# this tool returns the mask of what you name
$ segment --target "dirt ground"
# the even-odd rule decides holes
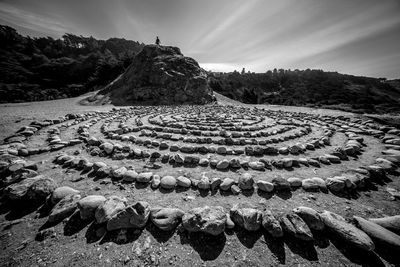
[[[315,234],[315,242],[306,242],[286,235],[281,239],[274,239],[264,231],[248,232],[240,229],[226,230],[225,234],[215,237],[197,233],[189,233],[180,226],[173,232],[161,232],[150,222],[145,229],[128,230],[128,240],[120,241],[117,233],[108,233],[102,238],[97,237],[101,228],[95,224],[81,221],[77,215],[50,228],[48,237],[41,241],[36,240],[37,232],[46,228],[47,216],[39,207],[25,203],[18,208],[2,205],[0,209],[0,266],[281,266],[397,266],[396,255],[389,251],[380,251],[376,253],[367,253],[349,246],[330,233]],[[87,194],[116,195],[125,197],[131,201],[145,200],[152,206],[176,207],[185,211],[200,206],[222,206],[227,212],[236,203],[248,203],[261,208],[267,208],[277,214],[283,214],[299,206],[308,206],[318,211],[329,210],[350,219],[354,215],[366,218],[387,216],[400,214],[400,204],[386,190],[387,185],[400,191],[399,176],[391,174],[387,183],[377,184],[375,188],[358,192],[354,195],[345,197],[323,192],[308,192],[300,189],[284,194],[263,194],[254,191],[244,194],[235,195],[218,192],[201,192],[191,188],[186,190],[176,189],[172,191],[154,190],[148,186],[115,183],[109,178],[99,180],[77,170],[62,167],[52,162],[57,151],[29,156],[29,160],[40,163],[38,173],[51,177],[60,185],[67,185]],[[92,111],[110,111],[114,106],[84,106],[76,104],[87,95],[76,98],[50,101],[0,105],[0,140],[15,133],[18,129],[34,120],[55,119],[70,113],[82,113]],[[369,135],[363,135],[366,146],[359,158],[351,158],[338,164],[324,165],[319,168],[303,167],[290,170],[278,169],[262,171],[247,170],[258,180],[270,181],[274,176],[307,178],[314,177],[330,177],[341,174],[353,168],[371,165],[385,148],[379,139]],[[153,172],[161,175],[186,176],[198,179],[204,174],[210,177],[230,177],[236,180],[244,170],[220,172],[209,167],[179,168],[166,164]],[[102,161],[108,165],[127,166],[131,165],[140,170],[145,169],[146,161],[129,159],[116,160],[90,155],[83,143],[62,150],[96,161]],[[361,117],[347,112],[311,108],[276,106],[256,106],[269,109],[323,115]],[[289,145],[322,135],[319,127],[315,126],[309,136],[283,142],[282,145]],[[67,128],[61,133],[62,141],[76,138],[77,128],[85,122]],[[45,144],[46,133],[44,128],[39,135],[30,139],[31,144],[38,146]],[[329,146],[313,151],[308,151],[302,156],[311,158],[329,152]],[[90,135],[99,138],[104,138],[100,131],[101,120],[89,128]],[[331,140],[332,145],[343,145],[346,139],[343,133],[336,132]],[[220,105],[241,105],[251,108],[255,106],[242,104],[218,95]],[[144,116],[143,123],[148,125],[148,116]],[[246,157],[253,161],[257,157]],[[113,142],[124,144],[121,140]],[[285,156],[274,156],[281,159]],[[185,143],[177,141],[180,145]]]

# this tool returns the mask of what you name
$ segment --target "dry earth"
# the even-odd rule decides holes
[[[327,137],[327,129],[333,129],[328,141],[319,148],[307,149],[300,153],[256,156],[251,154],[225,155],[214,153],[180,153],[184,156],[190,155],[209,160],[209,164],[203,167],[196,164],[179,165],[162,162],[160,158],[152,161],[145,157],[131,158],[123,154],[111,157],[94,151],[99,149],[94,143],[86,142],[28,156],[27,160],[38,163],[38,173],[52,178],[60,186],[69,186],[78,190],[84,195],[122,196],[127,198],[129,202],[146,201],[152,207],[158,206],[179,208],[186,212],[193,208],[205,206],[221,206],[228,212],[235,203],[246,203],[260,209],[268,209],[278,216],[285,214],[299,206],[307,206],[318,211],[329,210],[350,220],[354,214],[365,218],[391,216],[400,214],[399,200],[387,191],[387,187],[400,190],[399,176],[396,171],[388,173],[387,178],[359,190],[337,194],[327,191],[307,191],[300,187],[296,190],[266,193],[256,189],[235,194],[221,190],[203,191],[193,187],[186,189],[178,187],[172,190],[154,189],[147,184],[137,183],[126,183],[55,163],[54,158],[62,152],[94,162],[103,162],[109,166],[131,166],[138,172],[150,171],[162,177],[169,175],[176,177],[183,175],[195,182],[205,177],[233,178],[236,182],[243,173],[250,173],[256,181],[262,180],[271,182],[277,176],[284,178],[297,177],[303,180],[312,177],[326,178],[351,173],[354,169],[373,165],[386,148],[381,138],[385,133],[360,131],[356,136],[363,138],[363,145],[359,153],[337,163],[317,164],[321,166],[302,165],[286,168],[275,167],[281,159],[317,158],[331,152],[334,147],[344,147],[350,138],[349,132],[365,129],[376,131],[372,126],[377,124],[365,118],[341,111],[297,107],[245,105],[218,95],[219,104],[202,107],[142,108],[127,109],[123,106],[114,111],[112,106],[84,106],[76,104],[84,97],[51,101],[0,105],[0,140],[8,137],[33,121],[62,118],[67,114],[92,114],[81,118],[74,118],[40,129],[23,141],[29,148],[49,147],[49,129],[59,129],[59,138],[65,141],[81,138],[87,133],[92,140],[100,140],[146,151],[174,155],[178,153],[160,149],[153,141],[164,142],[170,147],[174,144],[180,146],[204,146],[182,138],[175,140],[156,138],[149,132],[122,131],[124,127],[151,126],[165,122],[163,129],[172,128],[173,121],[196,125],[191,119],[200,118],[206,127],[210,125],[207,121],[218,118],[218,122],[212,121],[219,127],[230,120],[246,127],[265,125],[265,129],[253,129],[248,132],[269,131],[269,136],[256,135],[243,137],[243,139],[270,140],[262,146],[291,147]],[[278,266],[395,266],[398,262],[393,251],[366,252],[348,245],[329,231],[314,233],[314,242],[304,241],[286,234],[283,238],[274,238],[264,230],[250,232],[237,227],[215,237],[199,233],[190,233],[180,225],[174,231],[163,232],[150,222],[142,229],[122,231],[105,232],[104,226],[80,219],[79,212],[55,225],[47,223],[48,210],[33,203],[6,203],[3,192],[0,213],[0,266]],[[220,170],[210,166],[212,160],[220,161],[234,158],[254,163],[263,158],[272,163],[271,167],[262,170],[246,167]],[[226,147],[228,151],[245,149],[243,144],[223,145],[206,143],[205,146]],[[118,133],[134,137],[135,143],[117,137]],[[106,136],[105,131],[115,132],[116,137]],[[203,136],[173,134],[179,137],[183,136],[195,138]],[[213,140],[220,139],[221,135],[207,136]],[[202,117],[209,112],[210,118]]]

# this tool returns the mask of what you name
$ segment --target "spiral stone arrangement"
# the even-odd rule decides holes
[[[2,202],[10,204],[11,209],[17,209],[27,202],[40,203],[47,212],[47,224],[52,226],[77,216],[82,221],[94,221],[99,237],[111,232],[119,232],[118,238],[123,240],[127,229],[142,229],[152,223],[160,231],[175,231],[176,227],[183,231],[200,233],[211,236],[219,236],[233,229],[242,229],[249,232],[262,231],[277,239],[287,235],[306,242],[314,242],[316,232],[330,232],[349,245],[369,252],[381,246],[400,252],[400,214],[370,220],[363,214],[347,214],[346,219],[332,206],[323,209],[307,207],[306,203],[291,204],[280,209],[274,206],[276,197],[290,203],[291,198],[306,196],[308,202],[317,197],[334,199],[340,201],[376,191],[384,193],[396,203],[400,194],[391,184],[397,180],[400,161],[400,130],[363,118],[320,115],[255,108],[213,105],[203,106],[171,106],[115,108],[109,111],[69,114],[60,119],[32,122],[4,140],[0,155]],[[40,229],[38,237],[46,235]]]

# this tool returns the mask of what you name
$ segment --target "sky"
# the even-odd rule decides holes
[[[400,0],[248,0],[62,0],[0,0],[0,23],[13,27],[23,35],[61,37],[65,32],[102,39],[117,37],[134,40],[145,43],[153,43],[158,35],[163,45],[178,46],[184,55],[194,57],[204,69],[216,71],[228,71],[245,69],[254,72],[264,72],[273,68],[294,69],[320,69],[350,74],[375,77],[400,78]]]

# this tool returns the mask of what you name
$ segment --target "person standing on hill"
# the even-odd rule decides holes
[[[156,45],[160,45],[160,40],[158,36],[156,36],[156,40],[155,43]]]

